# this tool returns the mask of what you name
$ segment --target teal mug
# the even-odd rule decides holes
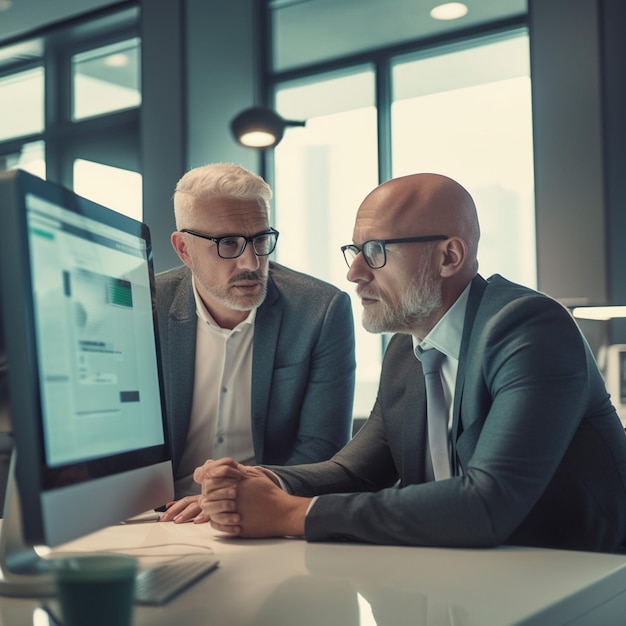
[[[59,603],[64,626],[131,626],[134,603],[135,576],[137,571],[137,561],[134,557],[118,554],[87,554],[83,555],[70,556],[53,560],[53,569],[57,586]]]

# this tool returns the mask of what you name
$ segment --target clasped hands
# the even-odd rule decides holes
[[[161,519],[165,521],[183,522],[192,520],[196,523],[210,522],[213,528],[232,536],[251,537],[304,536],[304,519],[311,499],[291,495],[282,490],[274,474],[265,468],[245,466],[230,458],[226,457],[218,460],[208,460],[194,471],[194,480],[201,485],[201,495],[187,497],[169,504]]]

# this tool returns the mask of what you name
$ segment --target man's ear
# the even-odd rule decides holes
[[[442,277],[449,277],[453,276],[461,270],[464,264],[467,254],[467,245],[465,241],[458,237],[452,237],[442,242],[441,250],[443,254],[443,260],[440,269],[440,273]]]
[[[173,247],[177,254],[184,264],[191,268],[192,268],[192,264],[190,256],[187,248],[187,244],[186,239],[182,233],[176,231],[171,234],[171,242]]]

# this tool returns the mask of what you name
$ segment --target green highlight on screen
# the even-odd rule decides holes
[[[107,299],[108,303],[120,306],[132,308],[133,304],[131,283],[125,280],[113,278],[107,278]]]
[[[43,230],[39,228],[38,228],[33,227],[29,229],[31,234],[50,240],[54,240],[55,236],[53,232]]]

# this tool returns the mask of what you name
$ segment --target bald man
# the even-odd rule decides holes
[[[368,194],[358,210],[351,244],[343,247],[351,281],[355,283],[363,305],[363,325],[371,332],[396,332],[385,354],[377,399],[369,419],[353,440],[327,462],[283,468],[245,468],[229,460],[209,461],[194,474],[202,489],[201,507],[215,528],[240,537],[302,536],[311,541],[346,541],[423,546],[488,547],[503,544],[613,552],[624,551],[626,540],[626,437],[591,352],[569,312],[555,300],[496,275],[485,281],[478,273],[479,226],[474,203],[467,191],[446,176],[418,174],[389,180]],[[437,377],[443,382],[449,453],[442,470],[435,470],[434,446],[429,446],[427,401],[421,361],[432,348],[444,355]]]

